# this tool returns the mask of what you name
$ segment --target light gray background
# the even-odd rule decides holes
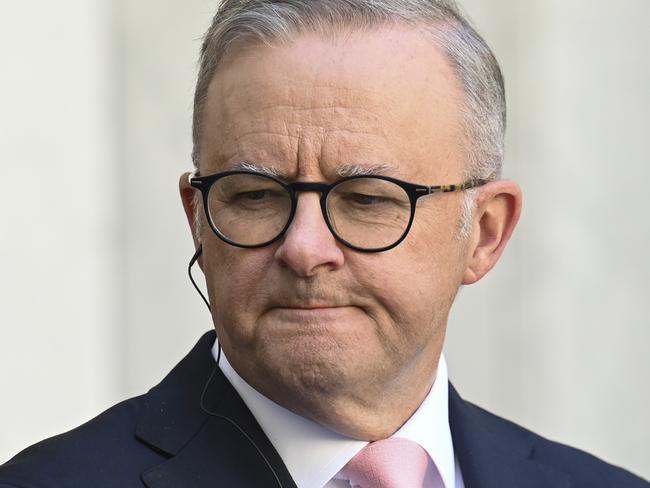
[[[0,18],[0,216],[0,463],[30,443],[76,426],[122,398],[144,392],[162,378],[212,323],[188,282],[185,267],[193,249],[177,195],[177,176],[189,168],[191,101],[199,41],[216,7],[209,0],[76,0],[7,2]],[[649,306],[646,280],[650,273],[648,204],[650,113],[650,2],[646,0],[466,0],[463,4],[500,59],[508,83],[509,125],[506,176],[519,180],[526,196],[522,221],[500,264],[485,280],[462,291],[450,322],[447,351],[451,377],[462,396],[551,438],[577,446],[650,478]]]

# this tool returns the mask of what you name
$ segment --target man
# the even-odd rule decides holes
[[[514,182],[500,179],[505,119],[503,80],[490,50],[449,1],[413,0],[242,1],[224,1],[205,39],[195,100],[194,173],[181,176],[180,191],[197,249],[195,257],[204,273],[216,333],[206,334],[184,360],[150,393],[121,403],[77,429],[26,449],[0,469],[0,487],[268,487],[644,487],[649,483],[579,451],[546,440],[463,401],[449,384],[442,350],[449,311],[460,285],[477,282],[495,265],[516,225],[521,207],[521,191]]]

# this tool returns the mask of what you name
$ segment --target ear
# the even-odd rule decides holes
[[[196,214],[196,201],[195,197],[198,190],[190,185],[190,181],[191,173],[188,172],[181,175],[179,182],[179,188],[181,199],[194,242],[195,250],[201,245],[201,240],[200,231],[197,227]],[[199,257],[198,262],[202,270],[203,268],[202,257]]]
[[[468,262],[463,277],[462,284],[473,284],[487,274],[497,262],[508,242],[520,217],[522,204],[522,195],[520,187],[514,182],[509,180],[498,180],[480,187],[476,199],[473,230],[468,255]]]

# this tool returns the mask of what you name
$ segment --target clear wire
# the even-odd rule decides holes
[[[198,286],[193,277],[192,272],[192,268],[202,254],[202,246],[200,245],[191,259],[188,266],[188,273],[190,280],[194,287],[201,297],[206,305],[209,311],[211,312],[211,308],[209,303],[207,299]],[[219,357],[220,355],[220,344],[219,346]]]

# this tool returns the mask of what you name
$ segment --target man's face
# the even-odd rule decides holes
[[[404,242],[387,253],[361,253],[337,243],[324,222],[317,192],[299,193],[296,216],[283,239],[260,249],[239,249],[220,241],[205,224],[202,231],[203,261],[215,326],[226,356],[243,378],[274,401],[340,431],[345,429],[334,419],[348,409],[365,409],[387,397],[387,390],[421,398],[431,386],[442,346],[448,313],[465,269],[466,245],[456,237],[461,211],[461,194],[440,194],[419,199],[412,229]],[[203,175],[226,171],[245,161],[274,169],[283,181],[334,182],[345,167],[380,168],[381,173],[418,184],[445,184],[462,182],[464,165],[460,112],[461,90],[450,66],[431,40],[414,30],[388,28],[370,32],[347,34],[331,40],[306,35],[287,45],[271,47],[257,45],[239,49],[225,60],[209,88],[200,149],[200,170]]]

